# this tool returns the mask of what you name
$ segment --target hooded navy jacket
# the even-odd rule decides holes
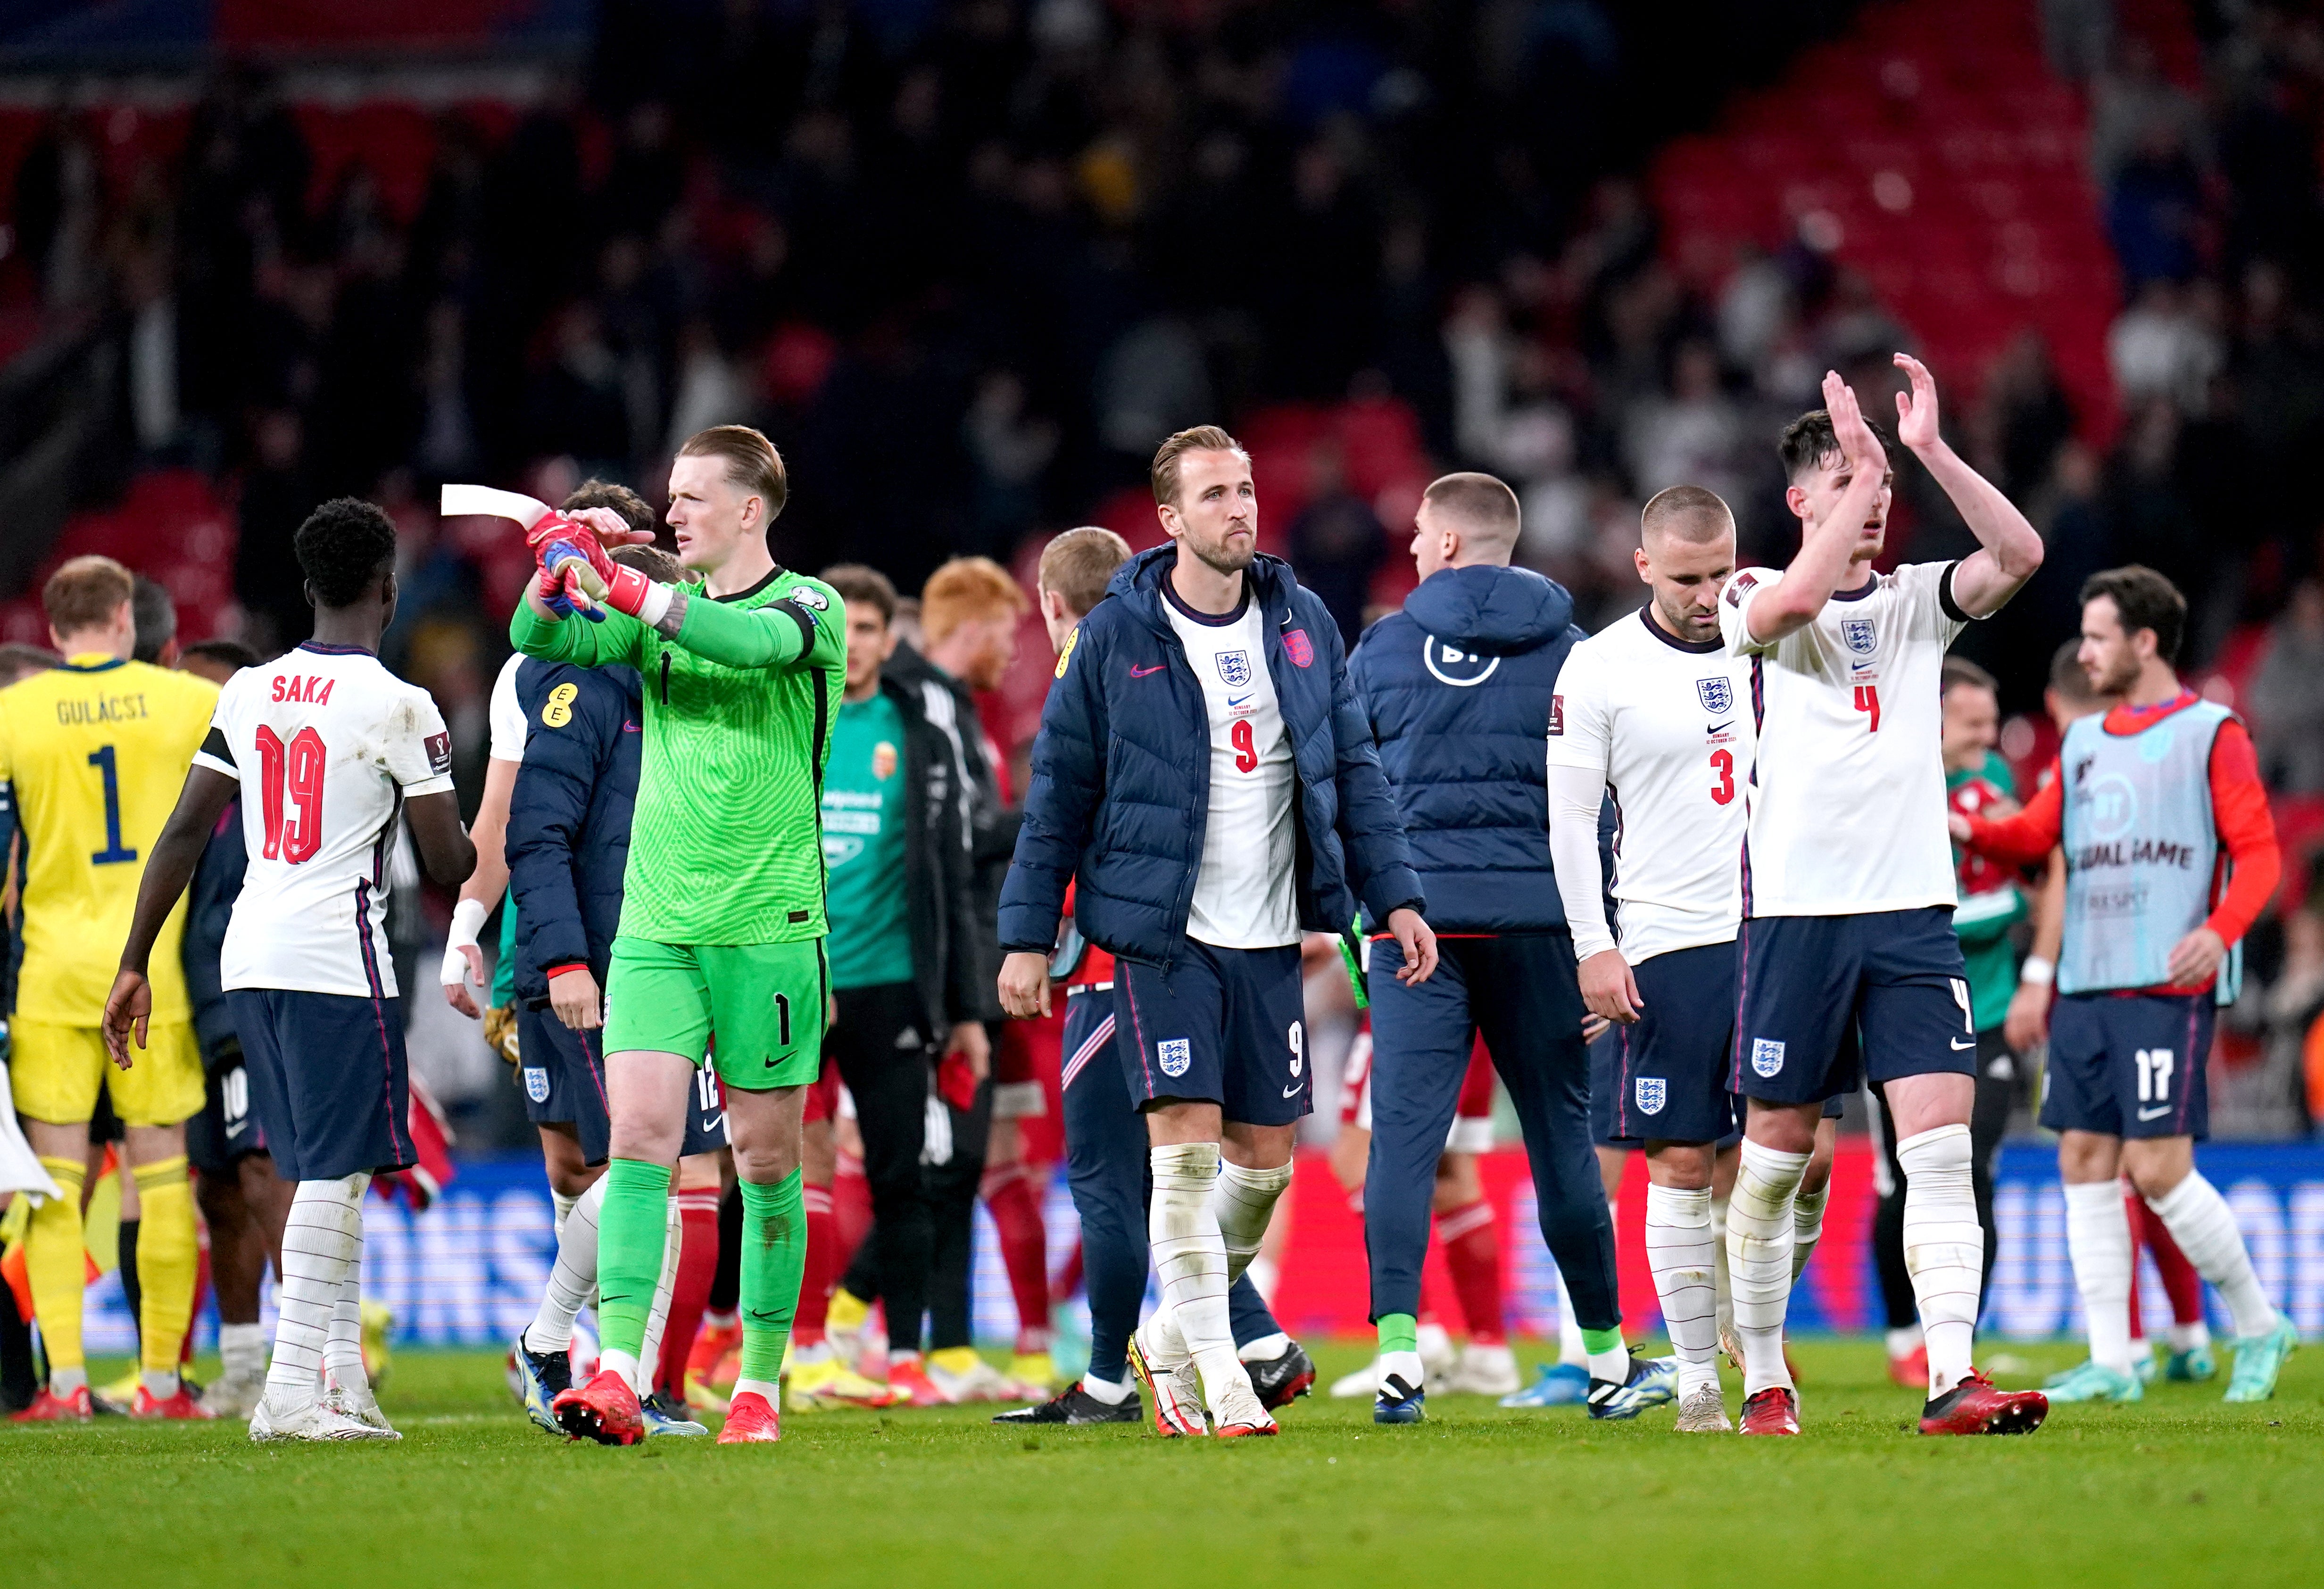
[[[1572,646],[1586,635],[1572,623],[1573,602],[1563,586],[1521,568],[1476,565],[1439,570],[1413,591],[1401,611],[1378,620],[1360,639],[1349,662],[1350,679],[1375,739],[1428,900],[1430,924],[1439,932],[1538,932],[1566,925],[1548,849],[1545,783],[1546,738],[1555,681]]]
[[[523,758],[511,797],[505,847],[518,913],[516,997],[536,1009],[548,999],[548,972],[561,966],[586,965],[602,987],[608,976],[611,946],[618,929],[641,751],[640,675],[627,667],[586,668],[529,658],[519,666],[516,687],[529,723]]]
[[[1004,951],[1052,952],[1067,882],[1077,877],[1075,922],[1087,939],[1121,957],[1167,967],[1180,955],[1205,840],[1212,745],[1202,687],[1166,614],[1160,590],[1176,558],[1175,544],[1137,555],[1116,572],[1105,595],[1068,639],[1043,711],[1020,830],[1000,904],[1000,940]],[[1299,587],[1284,561],[1260,554],[1244,575],[1264,617],[1266,659],[1294,751],[1295,886],[1302,927],[1345,934],[1360,901],[1376,918],[1425,903],[1380,763],[1350,684],[1336,625],[1319,598]]]

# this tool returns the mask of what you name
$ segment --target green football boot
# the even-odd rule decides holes
[[[2230,1402],[2256,1402],[2273,1399],[2282,1364],[2301,1343],[2298,1329],[2292,1320],[2279,1310],[2274,1328],[2265,1335],[2237,1339],[2233,1373],[2224,1401]]]
[[[2136,1374],[2104,1366],[2093,1361],[2087,1361],[2074,1368],[2052,1377],[2044,1386],[2051,1402],[2116,1401],[2137,1401],[2143,1400],[2145,1386]]]

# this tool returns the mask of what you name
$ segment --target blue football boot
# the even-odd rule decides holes
[[[1391,1425],[1418,1423],[1425,1419],[1425,1391],[1410,1385],[1400,1374],[1389,1373],[1383,1377],[1376,1392],[1373,1417],[1376,1424]]]
[[[1587,1394],[1589,1415],[1592,1419],[1632,1419],[1647,1408],[1664,1405],[1676,1401],[1679,1368],[1676,1357],[1646,1358],[1633,1355],[1628,1378],[1621,1383],[1592,1378]]]
[[[1577,1364],[1537,1364],[1537,1377],[1532,1384],[1499,1399],[1499,1404],[1505,1408],[1537,1408],[1577,1404],[1585,1401],[1591,1383],[1586,1366]]]
[[[567,1434],[551,1411],[551,1405],[556,1396],[571,1387],[570,1361],[567,1351],[538,1353],[527,1347],[521,1332],[512,1347],[509,1368],[515,1392],[530,1420],[544,1430],[561,1438]]]

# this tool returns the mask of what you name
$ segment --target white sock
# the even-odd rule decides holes
[[[600,1355],[599,1370],[614,1372],[635,1395],[641,1397],[645,1392],[641,1386],[639,1355],[613,1348],[603,1348]],[[742,1382],[738,1380],[735,1393],[740,1394],[743,1388]]]
[[[140,1384],[148,1395],[157,1400],[165,1401],[176,1395],[181,1388],[180,1377],[175,1369],[156,1371],[143,1370],[140,1373]]]
[[[570,1196],[552,1189],[551,1194],[554,1211],[554,1228],[557,1235],[561,1237],[566,1222],[580,1199],[580,1196]]]
[[[1559,1365],[1585,1364],[1588,1355],[1571,1295],[1563,1275],[1560,1271],[1557,1279],[1557,1292],[1560,1313],[1559,1339]]]
[[[1119,1382],[1107,1381],[1086,1372],[1082,1379],[1082,1386],[1085,1393],[1108,1405],[1120,1405],[1134,1393],[1132,1382],[1127,1379]]]
[[[1280,1270],[1277,1263],[1262,1253],[1253,1256],[1246,1272],[1247,1276],[1263,1301],[1271,1302],[1280,1281]]]
[[[574,1202],[560,1227],[555,1263],[533,1321],[523,1333],[523,1343],[530,1350],[540,1354],[569,1350],[574,1320],[597,1282],[599,1221],[606,1180],[602,1177]]]
[[[2172,1350],[2178,1352],[2190,1351],[2210,1345],[2210,1336],[2207,1322],[2199,1321],[2183,1325],[2175,1323],[2169,1327],[2168,1337]]]
[[[738,1399],[743,1394],[755,1393],[765,1399],[770,1408],[779,1408],[779,1385],[776,1382],[739,1377],[733,1388],[733,1396]]]
[[[1895,1328],[1886,1331],[1886,1346],[1888,1355],[1893,1359],[1900,1360],[1909,1356],[1922,1343],[1922,1334],[1918,1325],[1907,1327]]]
[[[1390,1378],[1401,1380],[1406,1386],[1416,1390],[1425,1388],[1425,1364],[1420,1353],[1400,1351],[1382,1352],[1378,1358],[1378,1386],[1380,1391],[1388,1391]]]
[[[2134,1251],[2128,1217],[2116,1182],[2111,1181],[2064,1185],[2067,1242],[2074,1276],[2084,1308],[2091,1360],[2125,1374],[2133,1372],[2134,1360],[2130,1345],[2128,1307]]]
[[[1714,1195],[1711,1206],[1711,1231],[1714,1245],[1717,1327],[1722,1335],[1733,1327],[1733,1294],[1727,1253],[1727,1233],[1730,1199]]]
[[[1732,1285],[1734,1328],[1745,1355],[1746,1397],[1769,1388],[1789,1388],[1792,1383],[1782,1353],[1783,1331],[1792,1282],[1793,1202],[1810,1154],[1774,1150],[1748,1139],[1743,1142],[1738,1176],[1729,1203],[1726,1248]]]
[[[369,1392],[369,1383],[362,1355],[361,1272],[363,1251],[362,1212],[358,1204],[353,1245],[333,1310],[324,1353],[324,1376],[326,1383],[351,1392]]]
[[[48,1384],[51,1393],[60,1398],[69,1398],[88,1385],[86,1364],[78,1367],[52,1369]]]
[[[1973,1367],[1974,1339],[1982,1271],[1983,1233],[1978,1220],[1972,1178],[1972,1144],[1968,1125],[1956,1124],[1937,1127],[1898,1141],[1895,1154],[1906,1179],[1902,1240],[1928,1352],[1932,1400],[1948,1393]]]
[[[1795,1287],[1821,1238],[1824,1213],[1831,1186],[1827,1183],[1812,1193],[1803,1188],[1795,1192],[1794,1201],[1793,1279]]]
[[[1220,1151],[1215,1144],[1187,1144],[1152,1147],[1149,1151],[1153,1190],[1149,1210],[1149,1240],[1162,1304],[1201,1375],[1206,1401],[1213,1405],[1235,1375],[1247,1375],[1234,1355],[1227,1299],[1227,1250],[1218,1222],[1213,1194],[1220,1178]]]
[[[266,1341],[263,1325],[256,1323],[221,1324],[218,1332],[218,1347],[223,1367],[228,1374],[253,1376],[263,1373],[266,1362]]]
[[[1240,1346],[1236,1355],[1246,1364],[1275,1361],[1289,1349],[1291,1343],[1287,1335],[1278,1330]]]
[[[1703,1384],[1717,1385],[1716,1356],[1718,1348],[1711,1197],[1708,1189],[1691,1190],[1650,1184],[1646,1195],[1645,1237],[1648,1261],[1665,1326],[1680,1364],[1680,1392],[1683,1396]]]
[[[369,1177],[358,1175],[327,1180],[300,1181],[296,1188],[284,1230],[276,1335],[267,1380],[268,1392],[291,1401],[314,1401],[324,1365],[324,1352],[349,1254],[355,1251],[359,1231],[359,1201]]]
[[[666,1205],[665,1251],[641,1347],[640,1361],[645,1365],[641,1397],[654,1390],[683,1237],[681,1211],[675,1196]]]
[[[2196,1271],[2217,1289],[2230,1312],[2236,1335],[2246,1338],[2266,1335],[2276,1327],[2277,1311],[2264,1292],[2228,1204],[2200,1171],[2191,1170],[2176,1188],[2161,1199],[2147,1199],[2148,1207],[2160,1217]]]
[[[1250,1267],[1267,1232],[1273,1208],[1292,1180],[1292,1168],[1288,1163],[1272,1170],[1250,1169],[1222,1161],[1211,1200],[1212,1210],[1225,1246],[1229,1286]]]

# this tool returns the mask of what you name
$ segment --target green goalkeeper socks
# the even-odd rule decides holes
[[[608,1164],[599,1219],[598,1308],[602,1348],[633,1364],[640,1352],[663,1262],[671,1171],[661,1165],[614,1156]]]
[[[794,1319],[802,1281],[807,1236],[800,1172],[797,1170],[773,1186],[741,1181],[744,1215],[739,1286],[742,1332],[740,1380],[772,1385],[778,1379]]]

